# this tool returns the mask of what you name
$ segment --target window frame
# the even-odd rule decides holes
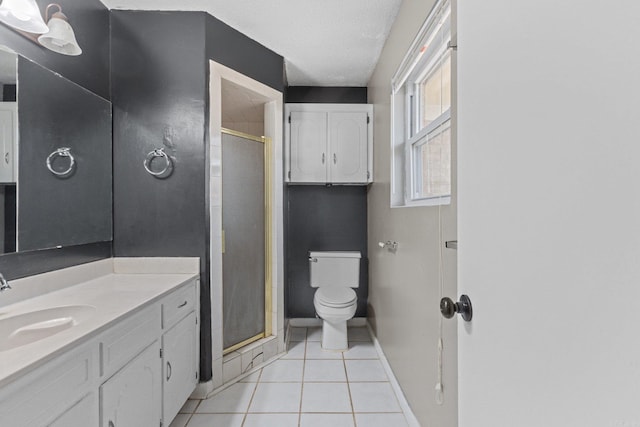
[[[451,50],[452,30],[452,7],[451,0],[439,0],[432,9],[402,62],[392,79],[391,84],[391,176],[390,196],[391,207],[429,206],[446,205],[451,204],[451,193],[425,197],[419,195],[418,190],[422,183],[422,169],[417,170],[415,148],[429,143],[432,138],[451,128],[451,105],[431,122],[420,129],[424,113],[420,95],[422,85],[449,58],[453,63],[453,54]],[[434,46],[435,50],[424,58],[425,46]],[[442,30],[445,36],[437,45],[432,44]],[[453,74],[449,78],[453,87]],[[453,103],[453,94],[450,102]]]

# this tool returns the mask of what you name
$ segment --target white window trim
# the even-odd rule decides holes
[[[411,127],[411,122],[417,120],[419,111],[414,111],[411,115],[410,106],[407,95],[402,93],[406,82],[416,72],[415,68],[422,58],[421,48],[438,32],[438,28],[451,13],[451,0],[442,0],[437,3],[429,14],[392,79],[391,84],[390,108],[391,112],[391,146],[390,167],[391,175],[390,196],[391,208],[446,205],[451,204],[451,195],[413,199],[412,177],[414,166],[412,148],[414,144],[447,122],[451,125],[451,107],[435,120],[410,138],[406,139],[406,133]],[[440,61],[450,47],[451,42],[441,47],[420,73],[424,77],[433,70],[436,61]],[[448,7],[448,13],[441,16],[441,11]],[[399,124],[399,113],[403,119]],[[450,38],[454,38],[452,29]]]

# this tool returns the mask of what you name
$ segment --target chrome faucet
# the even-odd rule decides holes
[[[11,287],[8,282],[0,272],[0,292],[11,289]]]

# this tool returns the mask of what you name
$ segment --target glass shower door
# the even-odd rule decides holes
[[[223,129],[222,140],[222,192],[223,256],[223,342],[225,354],[267,335],[264,327],[268,322],[269,307],[268,254],[268,206],[266,195],[268,188],[268,175],[265,161],[268,145],[266,139]]]

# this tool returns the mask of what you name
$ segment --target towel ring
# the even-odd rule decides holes
[[[148,153],[143,164],[146,171],[153,176],[157,178],[165,178],[169,176],[173,168],[173,162],[169,155],[164,152],[164,148],[158,148],[160,149],[155,149]],[[151,168],[151,163],[153,159],[159,157],[164,158],[166,163],[164,168],[158,172],[154,172]]]
[[[61,147],[56,150],[49,155],[46,160],[46,165],[49,171],[58,177],[63,178],[70,176],[73,172],[75,167],[75,160],[74,156],[70,153],[70,148],[65,147]],[[67,169],[63,171],[57,171],[53,168],[52,164],[53,160],[58,157],[69,157],[69,165]]]

